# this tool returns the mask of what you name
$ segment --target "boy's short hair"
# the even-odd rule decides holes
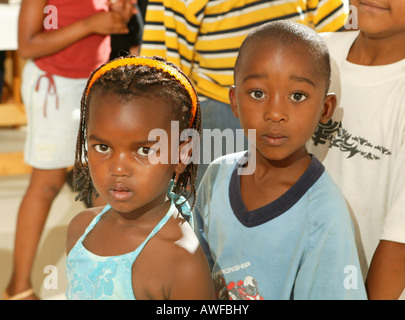
[[[296,45],[299,44],[306,48],[312,57],[312,61],[307,62],[312,64],[317,71],[325,77],[326,85],[326,94],[329,90],[331,73],[330,60],[329,52],[327,47],[321,36],[314,30],[309,27],[302,24],[293,22],[286,20],[278,20],[261,25],[248,34],[240,47],[234,70],[234,82],[241,65],[243,53],[246,47],[265,41],[270,41],[282,46]]]

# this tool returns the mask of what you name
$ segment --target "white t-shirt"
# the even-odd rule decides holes
[[[381,66],[366,66],[353,64],[346,60],[349,51],[359,32],[354,32],[328,33],[323,35],[331,53],[332,75],[332,83],[330,92],[336,92],[338,99],[338,105],[332,120],[325,126],[319,126],[308,146],[310,151],[320,159],[345,196],[352,215],[357,233],[357,244],[364,277],[380,239],[405,243],[405,59],[393,64]]]

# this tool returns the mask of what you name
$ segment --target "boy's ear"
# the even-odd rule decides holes
[[[335,94],[333,93],[328,93],[325,98],[324,103],[324,104],[321,116],[320,121],[323,124],[327,124],[328,122],[332,117],[336,108],[337,104],[337,99]]]
[[[234,85],[232,85],[229,90],[229,97],[230,105],[233,115],[237,118],[239,117],[237,108],[236,97],[236,93],[235,91],[236,89]]]

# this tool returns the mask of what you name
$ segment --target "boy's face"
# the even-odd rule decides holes
[[[360,29],[368,34],[379,37],[383,37],[398,33],[405,33],[405,0],[352,0],[351,4],[357,8],[358,18],[358,24]]]
[[[239,118],[246,135],[248,129],[256,129],[256,148],[263,157],[269,160],[292,160],[307,153],[305,145],[313,134],[319,122],[327,123],[332,115],[336,104],[336,99],[334,95],[325,96],[326,86],[325,76],[317,71],[309,52],[297,45],[289,45],[283,48],[276,44],[267,42],[245,48],[239,70],[236,75],[235,82],[235,87],[231,89],[229,94],[232,110],[235,116]]]

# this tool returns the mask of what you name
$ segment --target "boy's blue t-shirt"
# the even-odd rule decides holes
[[[195,211],[196,231],[210,263],[218,297],[224,299],[366,299],[366,295],[355,245],[352,222],[344,198],[320,162],[314,157],[305,173],[287,192],[275,201],[255,210],[247,211],[241,196],[240,177],[237,170],[240,165],[235,163],[244,157],[244,153],[236,153],[219,158],[211,164],[202,181],[198,193]]]

